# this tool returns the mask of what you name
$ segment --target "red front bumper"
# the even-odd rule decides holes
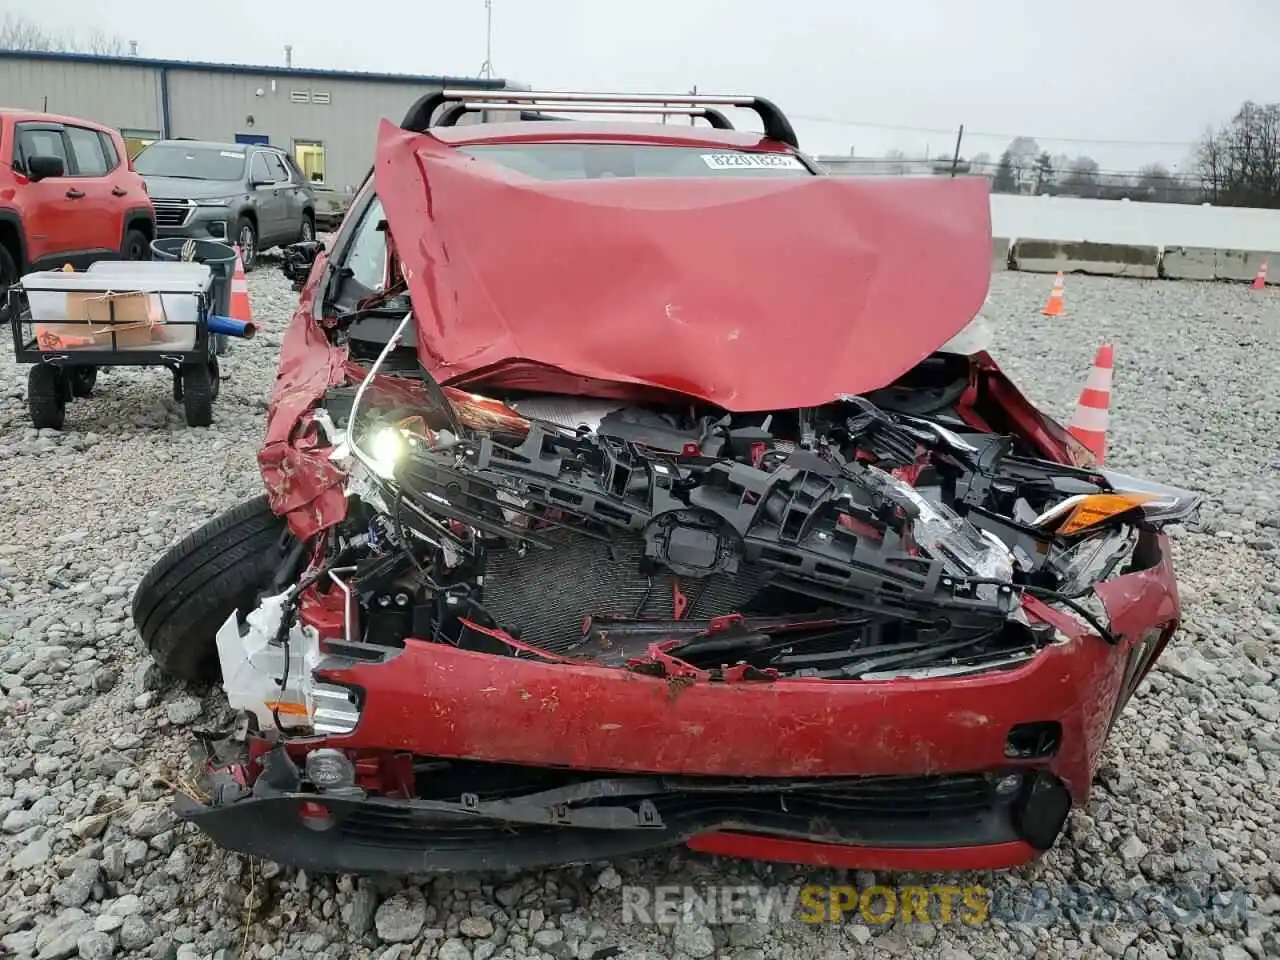
[[[682,843],[708,853],[832,866],[923,871],[1005,868],[1032,860],[1055,842],[1070,806],[1087,802],[1092,775],[1113,722],[1174,631],[1180,612],[1165,538],[1154,536],[1140,552],[1147,569],[1114,579],[1097,589],[1118,642],[1113,646],[1071,617],[1027,599],[1026,614],[1055,626],[1059,638],[1020,667],[960,678],[843,681],[792,679],[727,682],[669,680],[591,663],[518,659],[410,639],[402,650],[363,650],[377,661],[352,660],[353,649],[334,642],[316,677],[352,688],[361,712],[351,734],[285,742],[273,775],[263,775],[261,740],[252,766],[222,773],[221,799],[179,810],[225,846],[322,870],[422,872],[547,866],[568,860],[605,859]],[[501,765],[508,769],[567,770],[623,785],[654,774],[676,785],[651,791],[650,823],[611,821],[603,829],[589,829],[557,812],[544,821],[536,798],[510,818],[465,792],[460,801],[418,798],[413,758]],[[355,796],[311,792],[299,772],[309,751],[322,746],[347,751],[361,775]],[[718,779],[735,783],[732,801],[688,793],[690,782]],[[313,818],[318,801],[334,821],[317,835]]]
[[[1023,666],[962,678],[868,681],[785,679],[728,683],[673,681],[589,663],[552,663],[498,656],[413,640],[378,664],[337,659],[318,672],[323,679],[359,690],[362,717],[353,734],[323,739],[323,746],[384,755],[401,754],[612,773],[747,778],[803,778],[946,775],[1009,770],[1046,771],[1062,783],[1076,806],[1088,800],[1092,775],[1114,719],[1168,640],[1180,615],[1167,540],[1162,536],[1150,539],[1148,569],[1107,582],[1098,590],[1119,643],[1113,647],[1075,619],[1029,599],[1025,612],[1058,628],[1060,639]],[[696,836],[690,845],[708,852],[839,865],[911,869],[1003,867],[1033,859],[1038,850],[1017,838],[973,837],[974,842],[855,846],[722,832]],[[1050,749],[1019,756],[1019,729],[1054,729],[1061,731]],[[290,745],[297,758],[321,741]]]

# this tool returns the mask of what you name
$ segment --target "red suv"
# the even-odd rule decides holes
[[[0,108],[0,293],[23,274],[38,269],[57,268],[68,262],[81,269],[100,259],[148,259],[155,232],[154,210],[141,177],[133,171],[120,133],[89,121],[42,113]]]

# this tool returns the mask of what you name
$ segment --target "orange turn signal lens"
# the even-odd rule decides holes
[[[1080,532],[1159,498],[1156,494],[1136,493],[1123,494],[1094,494],[1084,497],[1071,511],[1056,532],[1060,535],[1067,535]]]
[[[307,704],[290,701],[269,701],[264,704],[268,709],[285,716],[309,718],[310,714],[306,705]]]

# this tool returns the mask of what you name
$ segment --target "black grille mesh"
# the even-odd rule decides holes
[[[513,550],[491,551],[486,568],[483,604],[505,630],[516,630],[522,640],[561,653],[581,639],[584,620],[587,616],[629,618],[639,614],[651,618],[672,619],[674,575],[662,569],[654,574],[651,593],[648,579],[641,571],[644,539],[638,534],[619,534],[610,546],[573,531],[557,530],[539,534],[554,546],[552,550],[530,549],[522,558]],[[704,618],[736,612],[764,586],[761,576],[745,569],[733,575],[715,575],[699,580],[680,578],[680,589],[690,603],[684,616]]]

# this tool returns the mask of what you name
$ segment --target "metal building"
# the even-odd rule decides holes
[[[273,144],[291,150],[308,179],[319,188],[344,194],[361,181],[371,165],[377,125],[382,117],[398,123],[416,98],[443,86],[477,89],[515,88],[504,80],[392,74],[163,60],[134,57],[0,50],[0,105],[86,118],[120,129],[132,154],[156,139],[179,137]]]

